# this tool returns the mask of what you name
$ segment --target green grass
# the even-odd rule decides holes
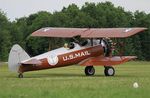
[[[102,67],[95,67],[96,71],[95,75],[91,77],[88,77],[84,75],[84,67],[78,66],[73,66],[61,68],[52,69],[39,71],[31,72],[24,73],[24,78],[21,79],[17,78],[17,74],[15,73],[9,72],[6,65],[0,66],[0,98],[150,98],[150,62],[130,62],[123,65],[117,66],[115,67],[116,71],[116,75],[113,77],[105,77],[103,73],[104,68]],[[138,82],[139,86],[139,88],[133,88],[133,84],[134,82]]]

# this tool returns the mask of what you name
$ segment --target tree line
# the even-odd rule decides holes
[[[55,38],[47,38],[31,37],[30,34],[36,30],[41,28],[44,27],[69,27],[90,28],[105,28],[126,27],[145,27],[149,29],[145,31],[144,32],[128,38],[122,39],[113,39],[114,41],[119,42],[123,41],[125,43],[124,47],[125,55],[137,55],[139,60],[150,60],[150,14],[143,12],[136,11],[136,12],[125,11],[122,7],[115,7],[111,2],[97,3],[98,4],[92,3],[88,3],[87,1],[80,9],[77,5],[73,4],[69,5],[68,7],[64,7],[61,11],[57,11],[53,13],[42,11],[32,14],[27,17],[22,17],[12,21],[9,20],[4,12],[0,10],[0,61],[7,61],[9,53],[10,50],[13,44],[19,44],[32,56],[34,56],[44,52],[48,51],[50,45],[50,49],[59,48],[57,47],[63,46],[64,43],[69,41],[69,39]],[[119,47],[116,48],[119,50]]]

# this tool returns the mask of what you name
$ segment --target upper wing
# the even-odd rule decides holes
[[[86,31],[87,31],[87,29],[81,28],[57,28],[45,27],[47,28],[42,28],[34,32],[33,32],[31,36],[35,36],[46,37],[65,37],[63,38],[68,37],[70,38],[75,36],[80,35]]]
[[[143,31],[147,29],[148,28],[57,28],[45,27],[47,28],[42,28],[32,33],[31,36],[49,37],[55,37],[70,38],[76,36],[81,36],[81,38],[98,38],[102,37],[101,38],[105,37],[114,38],[122,38],[131,36],[135,34]]]

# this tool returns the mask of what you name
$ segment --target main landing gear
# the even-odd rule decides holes
[[[91,76],[95,74],[95,70],[93,66],[86,66],[85,70],[85,74],[88,76]]]
[[[105,67],[107,66],[103,67],[105,68],[104,72],[105,76],[114,76],[115,72],[115,69],[113,67],[109,66]]]
[[[23,73],[19,73],[18,76],[18,78],[23,78]]]
[[[105,66],[104,69],[105,67],[104,72],[105,76],[114,76],[115,74],[115,69],[111,66]],[[88,76],[91,76],[95,74],[95,70],[93,66],[86,66],[85,70],[85,74]]]

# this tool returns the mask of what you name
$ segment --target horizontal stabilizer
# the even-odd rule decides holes
[[[42,62],[36,59],[32,59],[30,60],[21,62],[21,64],[26,65],[41,65],[42,63]]]

